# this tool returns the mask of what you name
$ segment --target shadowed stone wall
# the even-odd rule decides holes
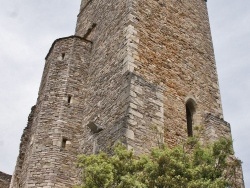
[[[78,20],[76,30],[76,35],[83,37],[85,37],[93,43],[90,55],[90,63],[88,71],[88,79],[86,85],[88,89],[83,114],[83,125],[84,133],[81,142],[81,150],[85,153],[91,153],[101,149],[104,150],[120,139],[126,142],[126,138],[124,135],[126,131],[127,112],[129,105],[130,77],[129,72],[124,68],[127,61],[128,48],[127,31],[129,11],[129,5],[127,1],[119,0],[113,0],[108,2],[100,0],[93,0],[91,1],[82,1],[81,11],[78,16]],[[98,134],[91,133],[88,127],[89,122],[93,122],[104,129]]]
[[[0,172],[0,187],[3,188],[9,188],[10,183],[11,179],[11,175],[6,174],[2,172]]]

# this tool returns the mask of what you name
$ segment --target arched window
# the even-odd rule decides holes
[[[186,106],[186,114],[187,128],[187,132],[189,137],[192,137],[193,135],[193,118],[195,111],[195,101],[193,99],[189,99],[188,101],[187,99]]]

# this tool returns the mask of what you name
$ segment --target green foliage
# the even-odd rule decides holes
[[[190,138],[187,142],[171,149],[167,147],[153,149],[151,153],[147,155],[138,156],[134,155],[133,151],[128,151],[124,146],[120,145],[116,146],[114,150],[114,155],[110,156],[108,154],[102,153],[95,155],[83,155],[79,156],[79,161],[78,165],[82,170],[84,184],[76,187],[81,188],[163,188],[215,188],[236,187],[232,180],[235,173],[235,169],[240,165],[240,161],[228,160],[233,153],[231,141],[224,139],[218,141],[205,147],[199,143],[197,138]]]

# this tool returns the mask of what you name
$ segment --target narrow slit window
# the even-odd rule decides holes
[[[187,132],[189,137],[192,137],[193,135],[193,124],[194,120],[193,118],[195,111],[195,102],[191,100],[188,100],[186,104],[186,114],[187,128]]]
[[[70,95],[68,95],[68,98],[67,101],[69,105],[72,101],[72,96]]]
[[[65,56],[65,53],[62,53],[61,56],[62,56],[62,60],[64,60]]]
[[[186,116],[187,122],[187,128],[188,136],[191,137],[193,136],[193,119],[192,114],[189,108],[186,106],[186,114],[187,118]]]
[[[95,29],[97,25],[98,24],[94,23],[90,26],[92,27],[88,27],[90,28],[88,29],[83,37],[85,39],[90,40],[88,41],[93,41],[93,38],[95,34]]]
[[[62,141],[62,148],[65,149],[66,147],[67,141],[69,141],[65,138],[63,138]]]

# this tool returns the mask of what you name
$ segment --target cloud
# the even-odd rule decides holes
[[[210,20],[214,44],[221,91],[225,120],[231,124],[232,133],[234,141],[234,147],[236,154],[243,162],[243,168],[246,187],[250,187],[250,164],[249,160],[250,152],[249,148],[250,142],[249,136],[250,132],[249,122],[250,114],[250,102],[249,98],[250,94],[250,56],[249,52],[250,46],[250,25],[248,24],[250,21],[250,14],[249,10],[250,2],[241,0],[237,1],[228,1],[224,0],[222,1],[208,1],[208,6],[210,13]]]
[[[2,140],[0,140],[0,146],[1,148],[4,144],[4,141]]]

